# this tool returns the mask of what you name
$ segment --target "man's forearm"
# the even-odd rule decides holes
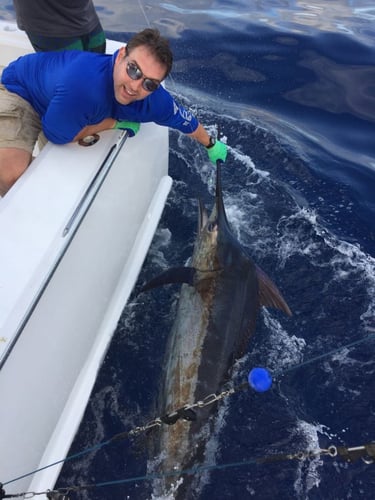
[[[193,133],[189,134],[188,135],[193,138],[206,147],[209,145],[210,141],[210,137],[208,133],[205,129],[200,123],[197,128]]]

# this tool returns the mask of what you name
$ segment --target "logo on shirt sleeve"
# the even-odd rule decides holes
[[[178,106],[175,101],[174,104],[174,115],[179,114],[184,121],[185,119],[185,124],[186,124],[192,120],[192,113],[181,106]]]

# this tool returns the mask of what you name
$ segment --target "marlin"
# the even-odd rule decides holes
[[[291,311],[274,283],[253,261],[231,231],[224,208],[221,178],[221,163],[217,162],[215,205],[209,218],[204,206],[200,202],[198,232],[190,265],[169,269],[146,284],[141,291],[170,283],[182,283],[176,317],[168,339],[161,387],[158,404],[159,415],[163,415],[162,422],[168,423],[153,431],[152,441],[153,465],[151,470],[164,478],[154,481],[154,491],[157,495],[172,493],[174,498],[196,498],[200,480],[178,473],[199,466],[205,459],[206,442],[211,432],[215,404],[201,407],[197,413],[188,408],[211,395],[218,394],[230,377],[230,373],[235,361],[243,356],[247,349],[249,340],[255,330],[258,311],[262,306],[278,308],[290,316]]]

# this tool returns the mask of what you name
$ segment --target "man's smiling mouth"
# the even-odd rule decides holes
[[[124,93],[132,97],[136,96],[137,94],[137,93],[131,90],[127,87],[124,84],[123,87]]]

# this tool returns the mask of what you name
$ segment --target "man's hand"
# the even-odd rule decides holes
[[[215,165],[218,160],[225,162],[227,155],[227,145],[224,143],[218,140],[217,139],[215,143],[212,147],[206,148],[210,161]]]
[[[122,121],[116,121],[116,122],[113,128],[118,129],[127,130],[128,132],[129,137],[132,137],[136,135],[140,128],[140,124],[136,122]]]

